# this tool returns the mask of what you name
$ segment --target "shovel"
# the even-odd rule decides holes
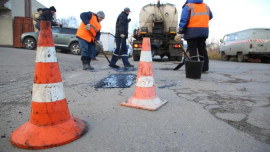
[[[176,66],[173,70],[177,70],[181,68],[185,63],[186,58],[189,62],[190,60],[190,59],[187,54],[185,50],[181,44],[181,47],[184,53],[184,57],[183,61]]]
[[[110,60],[108,58],[103,49],[103,47],[99,47],[101,48],[101,51],[109,63],[110,64],[111,64]],[[97,45],[102,46],[96,39],[93,35],[91,31],[89,30],[90,33],[94,39]]]

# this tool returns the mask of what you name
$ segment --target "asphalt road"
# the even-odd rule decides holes
[[[131,97],[135,89],[134,84],[127,88],[94,88],[99,81],[107,77],[111,74],[137,74],[137,70],[123,70],[117,71],[109,68],[106,59],[100,54],[92,65],[96,68],[96,72],[82,71],[80,56],[57,53],[58,60],[64,85],[65,94],[68,101],[69,110],[71,114],[87,122],[89,126],[88,132],[81,138],[71,143],[62,146],[39,151],[50,152],[84,152],[88,151],[103,152],[197,152],[270,152],[270,64],[215,61],[210,61],[210,69],[209,74],[203,74],[201,80],[186,79],[184,68],[177,71],[172,70],[179,62],[175,62],[157,59],[153,61],[155,85],[157,96],[169,102],[154,112],[119,106],[121,102]],[[0,47],[0,127],[0,152],[23,152],[28,150],[19,149],[9,143],[10,133],[29,120],[31,105],[31,93],[33,82],[33,76],[35,64],[35,50],[29,50]],[[138,62],[130,60],[138,69]],[[118,61],[118,65],[123,66],[122,61]]]

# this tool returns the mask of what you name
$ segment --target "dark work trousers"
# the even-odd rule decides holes
[[[209,63],[208,54],[206,48],[206,42],[205,44],[206,38],[194,38],[196,39],[191,39],[187,40],[188,47],[187,50],[189,51],[190,57],[197,56],[197,50],[198,48],[199,55],[204,57],[204,64],[203,71],[208,71],[209,69]],[[195,57],[193,58],[191,59],[193,60],[199,60]]]
[[[121,37],[117,38],[116,39],[116,48],[113,54],[111,61],[111,65],[115,65],[118,60],[118,57],[122,57],[122,59],[124,66],[130,65],[130,64],[128,60],[127,48],[126,43],[126,39],[124,38],[119,38]],[[120,46],[121,44],[121,48]]]
[[[78,41],[80,46],[81,52],[81,56],[86,58],[93,59],[97,56],[96,55],[95,43],[86,41],[84,39],[78,38]]]

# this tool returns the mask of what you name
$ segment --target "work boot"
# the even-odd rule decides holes
[[[133,68],[135,66],[131,64],[127,64],[129,65],[124,65],[125,68]]]
[[[91,65],[87,64],[83,64],[83,70],[88,70],[92,71],[95,70]]]
[[[91,59],[87,59],[83,58],[80,60],[82,60],[83,68],[83,70],[88,70],[93,71],[94,69],[91,65],[90,67],[90,63]]]
[[[112,68],[119,68],[119,66],[110,64],[108,65]]]
[[[83,69],[84,70],[90,69],[88,68],[90,67],[87,60],[87,59],[82,58],[81,61],[82,61]]]
[[[94,67],[93,68],[90,64],[91,62],[91,58],[89,59],[88,60],[89,70],[91,71],[95,70]]]
[[[89,64],[89,69],[90,71],[94,71],[96,69],[90,65]]]
[[[203,73],[201,74],[206,74],[210,73],[206,70],[201,72]]]
[[[83,64],[83,70],[88,70],[90,67],[88,64]]]

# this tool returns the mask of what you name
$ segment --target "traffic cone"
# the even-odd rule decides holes
[[[47,21],[41,21],[41,28],[38,43],[34,76],[34,81],[32,94],[32,98],[30,120],[15,130],[11,135],[10,140],[12,144],[20,148],[31,149],[42,149],[49,148],[66,144],[75,140],[79,138],[88,131],[88,125],[83,121],[70,115],[65,96],[63,86],[61,75],[58,64],[52,35],[51,30],[51,23]]]
[[[131,97],[125,102],[123,102],[119,105],[124,106],[126,106],[136,108],[153,111],[158,109],[159,108],[164,104],[168,102],[166,100],[162,100],[156,95],[155,91],[155,87],[153,75],[152,58],[150,42],[150,38],[143,38],[142,48],[141,53],[138,72],[136,80],[136,86],[135,91],[132,97]]]

